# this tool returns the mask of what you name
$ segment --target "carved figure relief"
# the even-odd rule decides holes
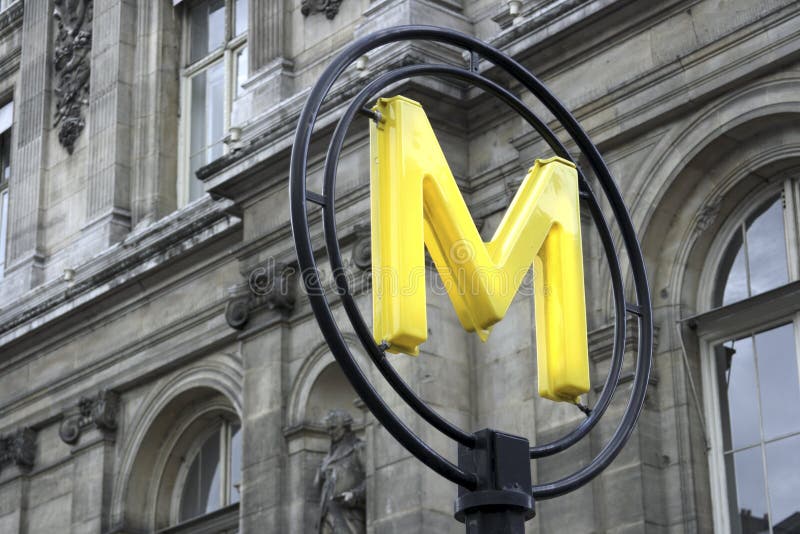
[[[35,441],[36,437],[36,432],[27,427],[23,427],[7,435],[0,436],[0,469],[9,464],[14,464],[24,469],[29,469],[33,467],[35,457],[36,447]]]
[[[107,432],[114,432],[117,427],[117,416],[119,405],[119,395],[112,391],[102,390],[94,397],[82,397],[78,403],[77,412],[66,416],[62,421],[59,430],[59,435],[66,444],[76,444],[84,430],[92,426]]]
[[[338,13],[341,4],[343,0],[302,0],[301,9],[301,13],[306,17],[314,13],[325,13],[326,19],[333,20]]]
[[[323,459],[314,479],[314,484],[320,491],[320,505],[318,525],[318,534],[362,534],[366,532],[365,443],[355,435],[352,429],[352,417],[344,410],[333,410],[325,417],[324,421],[331,439],[330,451]]]
[[[56,0],[53,15],[56,22],[56,34],[54,50],[55,84],[56,106],[54,120],[54,127],[58,127],[58,137],[60,143],[71,155],[77,140],[86,125],[83,115],[83,107],[88,105],[90,69],[90,55],[92,40],[91,26],[93,5],[91,0]]]

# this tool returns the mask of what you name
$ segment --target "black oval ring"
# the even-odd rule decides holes
[[[462,79],[471,83],[498,97],[524,118],[542,137],[558,156],[574,161],[569,152],[550,129],[514,94],[490,80],[470,70],[443,64],[421,64],[402,67],[384,73],[370,82],[354,97],[340,118],[331,138],[324,165],[323,194],[329,203],[324,212],[323,218],[328,256],[340,299],[354,329],[359,339],[382,374],[401,397],[424,419],[446,435],[468,447],[473,447],[474,437],[441,417],[419,398],[397,373],[374,340],[364,319],[350,291],[338,243],[335,218],[335,184],[339,157],[347,131],[356,114],[383,89],[389,85],[414,76],[441,75]],[[590,415],[568,434],[551,442],[530,448],[531,458],[545,457],[567,449],[576,443],[594,427],[609,406],[619,379],[624,357],[625,335],[625,303],[620,270],[609,228],[601,213],[599,205],[582,172],[578,169],[580,184],[601,238],[609,264],[615,305],[615,334],[611,365],[599,398]]]
[[[482,56],[508,72],[534,94],[551,112],[571,136],[591,165],[603,189],[618,223],[633,271],[637,305],[625,307],[636,311],[639,318],[639,339],[638,356],[633,387],[623,418],[611,439],[590,464],[569,476],[549,484],[534,485],[532,490],[535,497],[548,498],[563,494],[584,484],[596,476],[615,458],[630,435],[642,408],[651,367],[652,349],[652,313],[644,263],[632,225],[621,197],[599,153],[575,120],[563,106],[537,79],[514,60],[495,49],[469,36],[451,30],[421,26],[407,26],[386,29],[355,41],[341,52],[327,68],[311,92],[300,116],[290,166],[290,209],[296,249],[310,303],[330,348],[349,380],[376,417],[400,443],[427,465],[447,478],[469,489],[475,489],[475,476],[456,467],[427,446],[397,418],[371,386],[354,360],[336,325],[319,280],[308,228],[305,179],[308,147],[315,120],[324,97],[347,66],[369,50],[394,41],[424,39],[454,44]],[[315,198],[325,209],[329,199]]]

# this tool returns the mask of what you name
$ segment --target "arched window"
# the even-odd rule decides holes
[[[241,480],[242,438],[241,426],[237,423],[224,420],[208,433],[203,434],[190,453],[190,458],[181,489],[180,503],[178,513],[178,521],[184,522],[218,510],[235,503],[239,502]]]
[[[761,204],[737,225],[725,252],[719,279],[722,283],[716,299],[718,305],[726,305],[764,292],[786,284],[789,279],[787,256],[787,233],[785,229],[784,203],[782,194],[777,194]]]
[[[751,195],[723,228],[715,248],[722,251],[707,267],[715,275],[713,295],[708,307],[713,309],[696,317],[697,332],[701,343],[706,412],[709,423],[710,446],[709,458],[716,531],[742,533],[797,532],[800,524],[800,386],[800,283],[797,272],[798,258],[797,202],[800,185],[797,180],[786,180],[769,190]]]

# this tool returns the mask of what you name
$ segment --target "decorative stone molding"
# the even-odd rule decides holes
[[[82,397],[78,403],[77,412],[66,416],[62,421],[59,430],[59,435],[64,442],[71,445],[77,443],[83,431],[90,427],[94,427],[104,432],[111,433],[115,432],[117,428],[117,416],[119,409],[119,395],[113,391],[103,389],[95,397]]]
[[[301,9],[302,14],[307,17],[311,14],[324,12],[327,19],[333,20],[338,13],[343,0],[302,0]]]
[[[262,308],[279,311],[284,314],[290,313],[294,307],[295,299],[293,277],[296,269],[288,265],[270,258],[265,263],[255,268],[249,273],[247,281],[230,288],[229,293],[230,298],[226,308],[225,316],[227,324],[235,329],[241,330],[245,327],[253,311]]]
[[[12,464],[16,465],[22,469],[27,470],[31,469],[34,463],[36,448],[36,432],[28,427],[22,427],[7,435],[0,436],[0,469],[7,465]]]
[[[721,204],[721,197],[713,199],[701,208],[697,216],[695,226],[695,234],[702,234],[712,226],[716,220],[720,212]]]
[[[366,271],[371,268],[372,255],[371,254],[371,235],[370,226],[365,224],[356,224],[354,227],[354,232],[356,236],[356,240],[353,245],[351,255],[352,264],[359,269]]]
[[[61,145],[72,155],[77,140],[86,125],[82,108],[88,104],[90,69],[90,54],[92,42],[92,33],[91,28],[93,7],[92,0],[56,0],[53,15],[57,25],[53,59],[56,73],[56,106],[54,120],[54,127],[59,127],[58,137]]]

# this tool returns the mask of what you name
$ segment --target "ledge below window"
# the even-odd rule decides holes
[[[157,531],[157,534],[182,534],[186,533],[197,534],[216,534],[227,529],[234,529],[238,528],[239,522],[239,503],[233,504],[212,512],[184,522],[180,524]]]

